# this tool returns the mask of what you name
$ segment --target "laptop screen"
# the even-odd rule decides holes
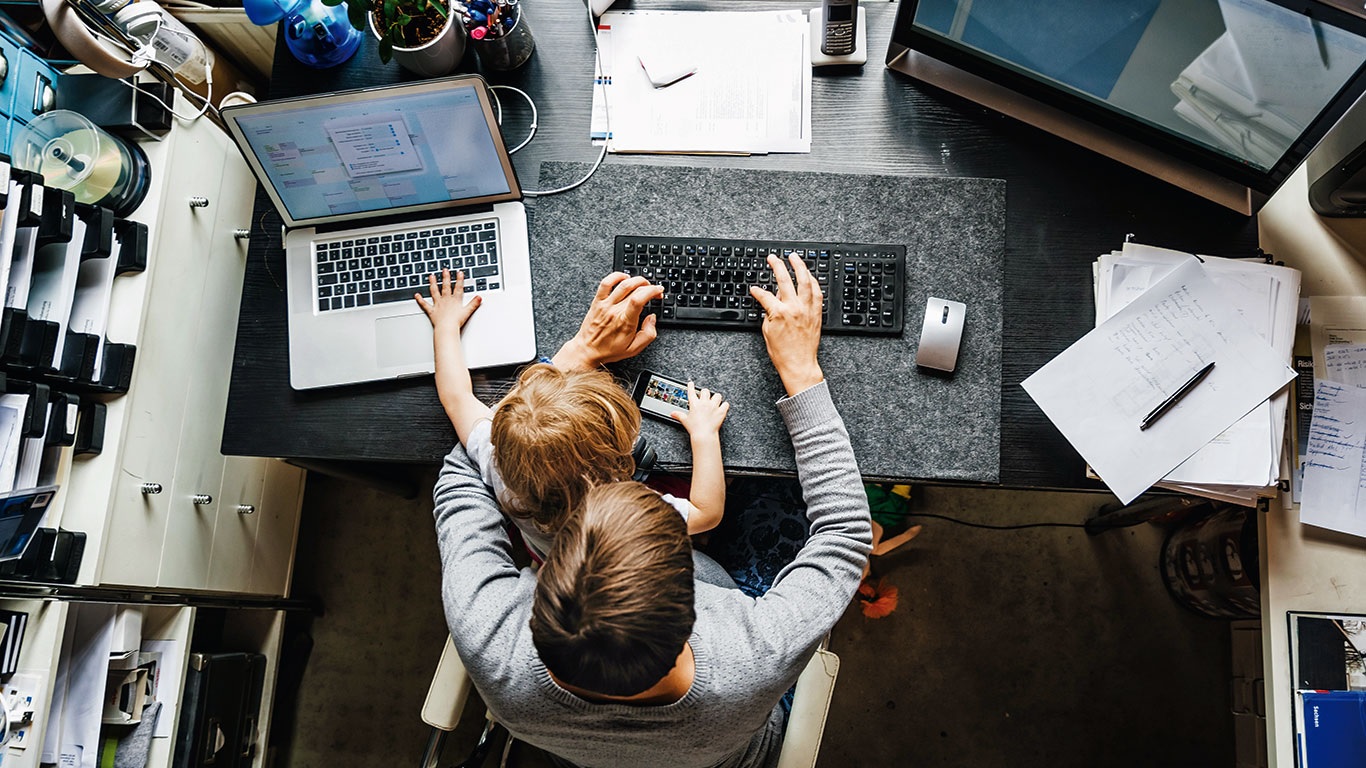
[[[490,109],[486,87],[481,78],[466,76],[437,81],[257,104],[227,109],[222,112],[243,152],[290,226],[520,199],[520,190]]]

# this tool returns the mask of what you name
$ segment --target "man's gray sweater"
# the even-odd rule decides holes
[[[764,766],[775,764],[780,749],[783,717],[777,701],[794,683],[813,651],[851,602],[872,544],[869,509],[847,432],[823,382],[777,404],[792,439],[810,526],[810,538],[765,595],[755,600],[736,590],[695,582],[696,623],[689,641],[695,660],[695,678],[684,698],[669,705],[600,704],[587,701],[557,686],[539,659],[529,626],[536,574],[515,567],[496,501],[459,445],[448,455],[434,491],[437,534],[442,563],[444,608],[455,646],[485,704],[514,736],[582,766],[597,768]]]

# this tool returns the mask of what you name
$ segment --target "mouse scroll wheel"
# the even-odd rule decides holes
[[[946,304],[943,309],[943,312],[941,320],[941,324],[947,324],[949,317],[950,309]]]

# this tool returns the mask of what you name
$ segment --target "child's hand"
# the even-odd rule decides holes
[[[464,271],[457,271],[454,287],[451,283],[450,270],[442,268],[440,284],[435,274],[428,275],[431,299],[424,299],[420,293],[415,293],[414,297],[435,328],[453,327],[457,330],[461,328],[482,303],[482,296],[477,294],[467,303],[463,299]]]
[[[672,418],[682,423],[690,435],[696,437],[711,434],[717,434],[729,411],[730,405],[721,395],[706,389],[694,389],[692,382],[688,382],[689,412],[676,411],[670,414]]]

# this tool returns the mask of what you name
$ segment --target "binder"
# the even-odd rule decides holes
[[[114,219],[112,210],[97,206],[77,205],[77,215],[85,229],[75,272],[71,305],[65,340],[57,370],[63,378],[92,383],[96,380],[100,365],[114,279],[116,275],[116,261],[113,257],[114,243]]]
[[[5,295],[3,313],[0,317],[0,359],[16,358],[26,316],[23,309],[27,301],[33,251],[36,247],[37,227],[40,221],[41,203],[35,214],[31,201],[34,186],[41,186],[41,177],[31,172],[11,169],[3,223],[0,227],[0,263],[3,267]]]
[[[104,403],[95,400],[81,399],[77,421],[77,429],[73,446],[74,456],[99,455],[102,451],[104,439],[107,408]]]
[[[26,310],[28,316],[18,364],[44,371],[55,371],[62,360],[68,325],[75,300],[77,280],[91,222],[98,228],[103,218],[96,207],[82,206],[83,215],[76,215],[74,198],[62,197],[57,206],[64,206],[70,201],[71,217],[61,219],[62,226],[53,225],[46,238],[43,233],[46,221],[39,226],[38,246],[33,259],[32,273]],[[45,206],[45,217],[49,214],[51,206]],[[65,208],[53,217],[64,216]]]
[[[1296,692],[1299,705],[1297,725],[1298,767],[1303,768],[1332,768],[1366,765],[1366,698],[1366,691],[1301,691]]]
[[[249,768],[255,753],[255,735],[264,679],[265,656],[255,653],[190,653],[172,766],[176,768]]]
[[[58,392],[52,392],[48,418],[44,439],[46,446],[71,446],[75,443],[79,419],[80,403],[79,397],[73,394]]]

